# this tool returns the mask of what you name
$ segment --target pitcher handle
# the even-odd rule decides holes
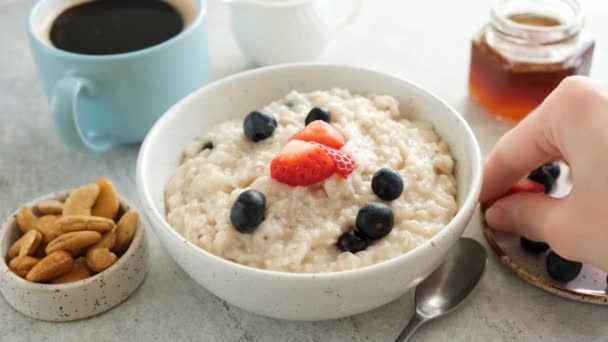
[[[92,82],[84,78],[76,76],[65,76],[56,83],[51,100],[51,110],[54,116],[55,124],[64,142],[70,147],[83,152],[101,152],[106,151],[116,144],[107,139],[96,136],[95,131],[84,132],[80,124],[79,118],[81,114],[77,110],[77,102],[81,94],[95,95],[97,89]]]
[[[359,16],[361,8],[362,2],[361,0],[352,0],[352,6],[350,12],[343,18],[339,21],[338,22],[336,26],[336,31],[340,31],[342,30],[353,23],[355,19]]]

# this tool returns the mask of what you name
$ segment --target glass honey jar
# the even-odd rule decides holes
[[[473,39],[471,55],[469,81],[469,92],[472,99],[493,115],[501,119],[516,122],[522,119],[543,101],[546,96],[568,75],[589,75],[594,46],[594,40],[585,28],[581,5],[577,0],[494,0],[491,11],[491,19]]]

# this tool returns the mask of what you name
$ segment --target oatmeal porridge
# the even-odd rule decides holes
[[[454,162],[447,145],[435,132],[430,123],[409,121],[393,97],[385,95],[356,96],[343,88],[305,93],[293,92],[242,119],[230,120],[213,127],[185,148],[182,162],[171,175],[165,187],[166,212],[169,224],[184,237],[204,250],[237,263],[264,269],[293,272],[322,272],[348,270],[370,265],[404,254],[431,238],[448,224],[458,210],[456,199],[457,185],[453,174]]]

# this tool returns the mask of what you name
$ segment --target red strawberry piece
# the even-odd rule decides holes
[[[504,194],[495,199],[494,199],[482,204],[482,210],[484,211],[491,206],[497,201],[505,197],[519,193],[525,192],[526,193],[544,193],[545,189],[544,185],[530,180],[529,179],[525,179],[520,181],[514,185]]]
[[[340,150],[325,146],[321,144],[317,143],[312,143],[321,148],[331,157],[335,164],[335,172],[339,174],[342,178],[346,179],[350,173],[354,170],[355,165],[355,161],[346,153]]]
[[[320,120],[316,120],[307,125],[306,127],[294,135],[290,140],[300,140],[310,142],[316,142],[329,147],[339,149],[346,143],[343,136],[340,132],[327,122]]]
[[[280,182],[293,186],[305,186],[313,184],[323,180],[332,175],[335,170],[335,163],[328,153],[318,146],[307,142],[296,140],[292,140],[272,160],[270,166],[271,177]]]

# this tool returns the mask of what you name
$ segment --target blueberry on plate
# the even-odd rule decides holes
[[[277,126],[277,121],[271,113],[263,111],[251,111],[245,118],[243,124],[244,133],[251,141],[256,142],[266,139],[272,135]]]
[[[398,172],[388,167],[384,167],[377,171],[374,175],[371,182],[372,189],[376,195],[382,199],[387,200],[393,200],[397,198],[402,194],[404,186],[402,178]]]
[[[534,170],[528,175],[528,179],[539,183],[544,185],[545,189],[545,193],[550,193],[554,187],[555,184],[561,172],[559,164],[555,163],[548,163]]]
[[[535,254],[539,254],[549,249],[549,245],[544,242],[530,240],[523,237],[521,237],[520,240],[520,244],[523,249],[531,253]]]
[[[324,122],[330,123],[331,119],[331,113],[327,110],[323,108],[319,107],[313,107],[309,112],[305,120],[305,125],[307,125],[314,121],[319,120],[326,121]]]
[[[247,190],[241,193],[233,205],[230,212],[230,219],[232,224],[236,230],[242,233],[249,233],[255,230],[265,218],[266,199],[263,193],[253,190]]]
[[[214,145],[212,141],[208,141],[204,144],[203,145],[201,150],[209,149],[213,149],[214,147]]]
[[[582,267],[582,263],[568,260],[561,257],[554,252],[552,250],[548,255],[546,261],[546,267],[549,274],[554,280],[561,282],[568,282],[574,279],[578,276],[581,271]]]
[[[392,230],[394,223],[394,216],[391,208],[384,203],[374,202],[370,202],[363,206],[359,211],[356,217],[356,227],[359,232],[369,239],[376,240],[388,235]]]
[[[368,243],[367,239],[364,235],[357,231],[347,231],[341,235],[338,239],[337,243],[337,247],[341,250],[345,252],[355,253],[364,250],[368,247]]]

